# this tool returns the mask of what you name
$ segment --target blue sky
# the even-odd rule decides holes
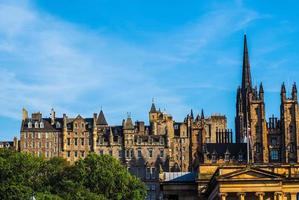
[[[280,96],[279,95],[281,83],[285,81],[289,93],[294,81],[299,82],[299,38],[299,22],[297,14],[299,3],[285,0],[282,5],[275,1],[225,1],[170,1],[166,0],[138,1],[79,0],[73,1],[62,0],[42,1],[0,1],[0,121],[0,140],[7,140],[19,135],[21,119],[21,110],[24,106],[30,112],[42,111],[48,117],[52,106],[60,117],[64,113],[74,117],[79,113],[85,117],[91,117],[94,112],[98,112],[102,106],[109,124],[119,124],[129,111],[134,120],[148,121],[148,113],[153,96],[158,107],[173,115],[175,121],[182,121],[192,107],[196,114],[203,108],[206,116],[215,113],[222,113],[228,117],[229,127],[234,129],[235,103],[236,90],[241,81],[243,33],[247,33],[252,73],[254,85],[263,82],[265,93],[267,118],[272,114],[279,115]]]

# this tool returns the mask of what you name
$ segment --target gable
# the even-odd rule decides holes
[[[245,168],[247,169],[243,169],[229,173],[223,174],[217,177],[217,179],[234,180],[251,180],[260,179],[280,179],[282,178],[281,175],[271,172],[263,170],[251,168]]]

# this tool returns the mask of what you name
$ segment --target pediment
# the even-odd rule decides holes
[[[257,169],[251,168],[248,168],[244,169],[229,173],[218,176],[217,179],[234,180],[253,180],[260,179],[258,180],[265,179],[281,179],[282,177],[281,175],[268,171]]]

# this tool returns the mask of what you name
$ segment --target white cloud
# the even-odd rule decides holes
[[[59,19],[38,10],[29,3],[21,4],[7,4],[0,1],[0,82],[1,88],[0,107],[2,116],[20,119],[20,111],[23,106],[27,107],[30,111],[41,111],[48,114],[50,108],[54,107],[60,113],[65,112],[71,115],[79,112],[86,116],[98,110],[101,104],[111,116],[111,121],[115,123],[121,123],[120,115],[124,116],[126,112],[132,112],[133,116],[144,117],[152,97],[156,97],[161,105],[166,107],[174,116],[182,116],[189,111],[190,106],[185,103],[183,94],[177,94],[177,89],[186,86],[169,87],[175,81],[167,75],[179,65],[191,61],[193,55],[199,54],[210,44],[218,41],[237,31],[244,29],[251,22],[259,18],[258,13],[245,9],[221,8],[209,11],[197,21],[180,28],[170,33],[155,33],[152,39],[152,45],[135,45],[117,38],[108,36],[100,32],[94,32]],[[205,83],[200,81],[201,85],[192,87],[214,87],[211,82]],[[160,82],[164,79],[169,80],[169,84]]]

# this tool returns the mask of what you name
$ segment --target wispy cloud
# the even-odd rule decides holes
[[[23,106],[32,111],[41,111],[47,114],[52,106],[60,113],[66,112],[71,115],[79,113],[89,117],[102,105],[109,116],[108,120],[113,123],[120,123],[126,112],[132,112],[133,117],[146,119],[147,108],[150,104],[152,97],[156,98],[161,106],[165,108],[178,119],[182,119],[192,105],[188,104],[188,98],[199,98],[182,93],[186,88],[193,89],[207,88],[211,89],[228,90],[225,84],[218,86],[217,74],[211,79],[211,66],[215,66],[215,70],[223,70],[222,66],[237,65],[237,57],[228,52],[224,52],[224,56],[231,55],[230,59],[219,55],[218,51],[209,47],[217,47],[217,43],[227,38],[234,33],[245,30],[254,21],[264,17],[257,12],[243,7],[242,3],[237,3],[232,6],[215,6],[205,12],[200,18],[170,32],[152,33],[147,33],[150,42],[146,44],[134,43],[109,35],[104,32],[90,30],[65,21],[61,19],[39,10],[30,2],[22,4],[7,4],[7,2],[0,2],[0,98],[1,116],[20,120],[20,111]],[[191,71],[196,67],[201,68],[195,73]]]

